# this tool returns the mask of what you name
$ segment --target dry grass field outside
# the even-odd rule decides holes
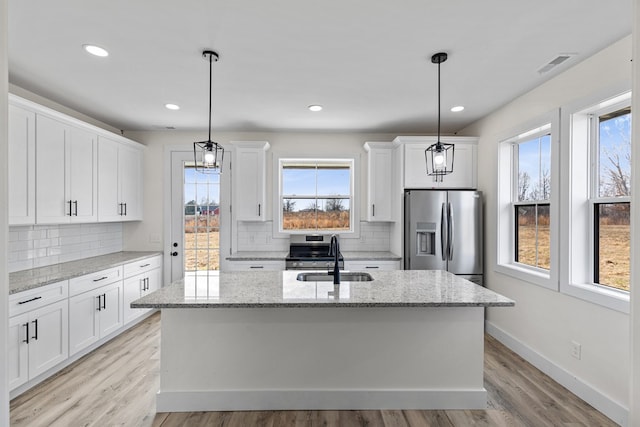
[[[202,215],[197,216],[193,215],[185,215],[184,252],[184,271],[219,270],[220,259],[219,258],[219,217],[212,215],[208,216]]]
[[[601,247],[599,265],[600,276],[599,280],[600,284],[606,285],[620,290],[629,291],[630,275],[630,230],[629,225],[617,225],[601,224],[600,229],[600,239]],[[518,230],[518,250],[519,262],[529,265],[536,266],[536,225],[519,225]],[[538,267],[549,269],[550,263],[550,234],[548,225],[540,225],[538,235]]]
[[[304,211],[300,212],[283,212],[284,221],[283,222],[283,229],[288,230],[313,229],[332,230],[349,230],[350,226],[350,222],[349,211]]]

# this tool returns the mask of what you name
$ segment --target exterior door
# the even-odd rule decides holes
[[[230,239],[228,234],[221,233],[227,220],[228,205],[225,196],[228,192],[228,166],[225,161],[222,174],[200,173],[193,166],[193,151],[174,151],[170,153],[171,163],[171,211],[169,244],[170,280],[175,281],[189,275],[206,274],[219,271],[221,263],[221,249]]]

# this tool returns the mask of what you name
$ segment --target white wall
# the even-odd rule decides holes
[[[625,314],[500,274],[493,270],[496,263],[496,233],[497,149],[499,138],[516,126],[566,104],[611,87],[631,86],[631,35],[520,97],[509,104],[463,130],[461,134],[479,136],[479,189],[486,194],[486,242],[486,282],[488,287],[515,300],[517,305],[511,309],[488,309],[488,324],[504,333],[503,338],[513,338],[513,343],[540,365],[547,364],[550,371],[555,371],[557,379],[570,386],[586,400],[619,422],[623,422],[629,402],[629,316]],[[570,343],[573,339],[582,344],[582,360],[570,357]]]
[[[126,132],[127,137],[146,145],[144,187],[144,221],[139,223],[126,223],[124,230],[124,250],[165,250],[163,243],[150,243],[150,234],[161,234],[164,229],[164,214],[163,203],[165,183],[164,168],[164,148],[182,145],[188,150],[192,148],[193,141],[199,141],[206,137],[205,132],[154,131],[150,132]],[[323,156],[360,155],[359,185],[361,185],[361,212],[365,212],[366,196],[366,153],[363,146],[366,141],[392,141],[396,135],[384,134],[342,133],[248,132],[214,133],[211,138],[225,146],[231,141],[269,141],[270,147],[267,156],[267,167],[266,180],[268,201],[272,200],[273,167],[272,156],[274,152],[282,152],[288,155]],[[271,218],[272,206],[268,206],[267,219]]]
[[[7,177],[8,135],[7,127],[8,119],[8,73],[7,40],[8,14],[7,0],[0,0],[0,427],[9,426],[9,395],[7,381],[7,359],[8,345],[7,341],[8,323],[8,295],[9,291],[7,267],[7,244],[8,216],[7,203],[8,199],[7,190],[8,175]]]

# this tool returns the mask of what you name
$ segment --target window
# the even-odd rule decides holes
[[[498,212],[496,225],[498,236],[496,271],[552,289],[558,290],[558,232],[558,191],[556,190],[559,177],[558,167],[559,147],[557,134],[559,127],[559,110],[555,110],[534,121],[513,130],[499,143],[498,158]]]
[[[630,226],[631,92],[609,98],[597,97],[563,107],[563,137],[568,143],[563,146],[562,191],[567,196],[562,198],[562,241],[567,244],[562,249],[560,290],[565,293],[624,312],[629,312],[630,268]]]
[[[348,232],[353,231],[353,159],[332,159],[328,160],[306,159],[280,159],[280,232],[319,232],[323,231],[332,232]]]
[[[513,143],[514,159],[514,166],[517,171],[514,175],[515,182],[514,187],[517,191],[513,198],[515,237],[514,261],[525,265],[550,270],[550,208],[551,178],[550,174],[551,160],[551,133],[544,133],[539,136],[519,142]],[[551,126],[545,126],[545,131]]]
[[[593,231],[592,236],[594,256],[593,282],[602,285],[629,292],[630,276],[630,214],[631,109],[629,105],[624,108],[598,112],[590,117],[593,128],[591,143],[591,150],[594,160],[591,165]]]

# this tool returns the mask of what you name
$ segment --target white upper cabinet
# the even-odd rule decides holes
[[[36,177],[35,170],[35,113],[15,105],[10,104],[8,118],[8,193],[9,225],[15,225],[34,224],[36,212],[35,205],[35,181]]]
[[[377,221],[384,222],[388,222],[393,221],[392,215],[393,179],[393,154],[394,144],[383,142],[368,142],[363,146],[368,153],[368,174],[367,213],[366,217],[369,222]]]
[[[57,224],[88,222],[142,220],[143,146],[120,136],[17,96],[10,94],[8,128],[9,144],[8,189],[9,225],[36,224]]]
[[[97,135],[41,114],[37,114],[36,119],[37,138],[36,143],[36,222],[41,224],[79,222],[95,222],[97,218],[97,202],[96,198],[97,184],[96,164],[97,160]]]
[[[118,142],[100,135],[98,146],[98,220],[102,222],[142,220],[142,194],[143,177],[142,150],[134,146]]]
[[[243,221],[264,221],[266,217],[266,189],[265,180],[266,152],[269,147],[269,142],[234,142],[234,159],[232,164],[233,186],[233,208],[236,220]]]
[[[400,136],[393,141],[404,145],[404,189],[426,189],[433,188],[456,189],[477,189],[477,138],[469,137],[440,137],[442,142],[455,144],[454,151],[454,164],[452,174],[442,176],[442,182],[434,176],[427,175],[426,166],[425,150],[437,141],[437,137],[424,137],[418,136],[412,137]]]

